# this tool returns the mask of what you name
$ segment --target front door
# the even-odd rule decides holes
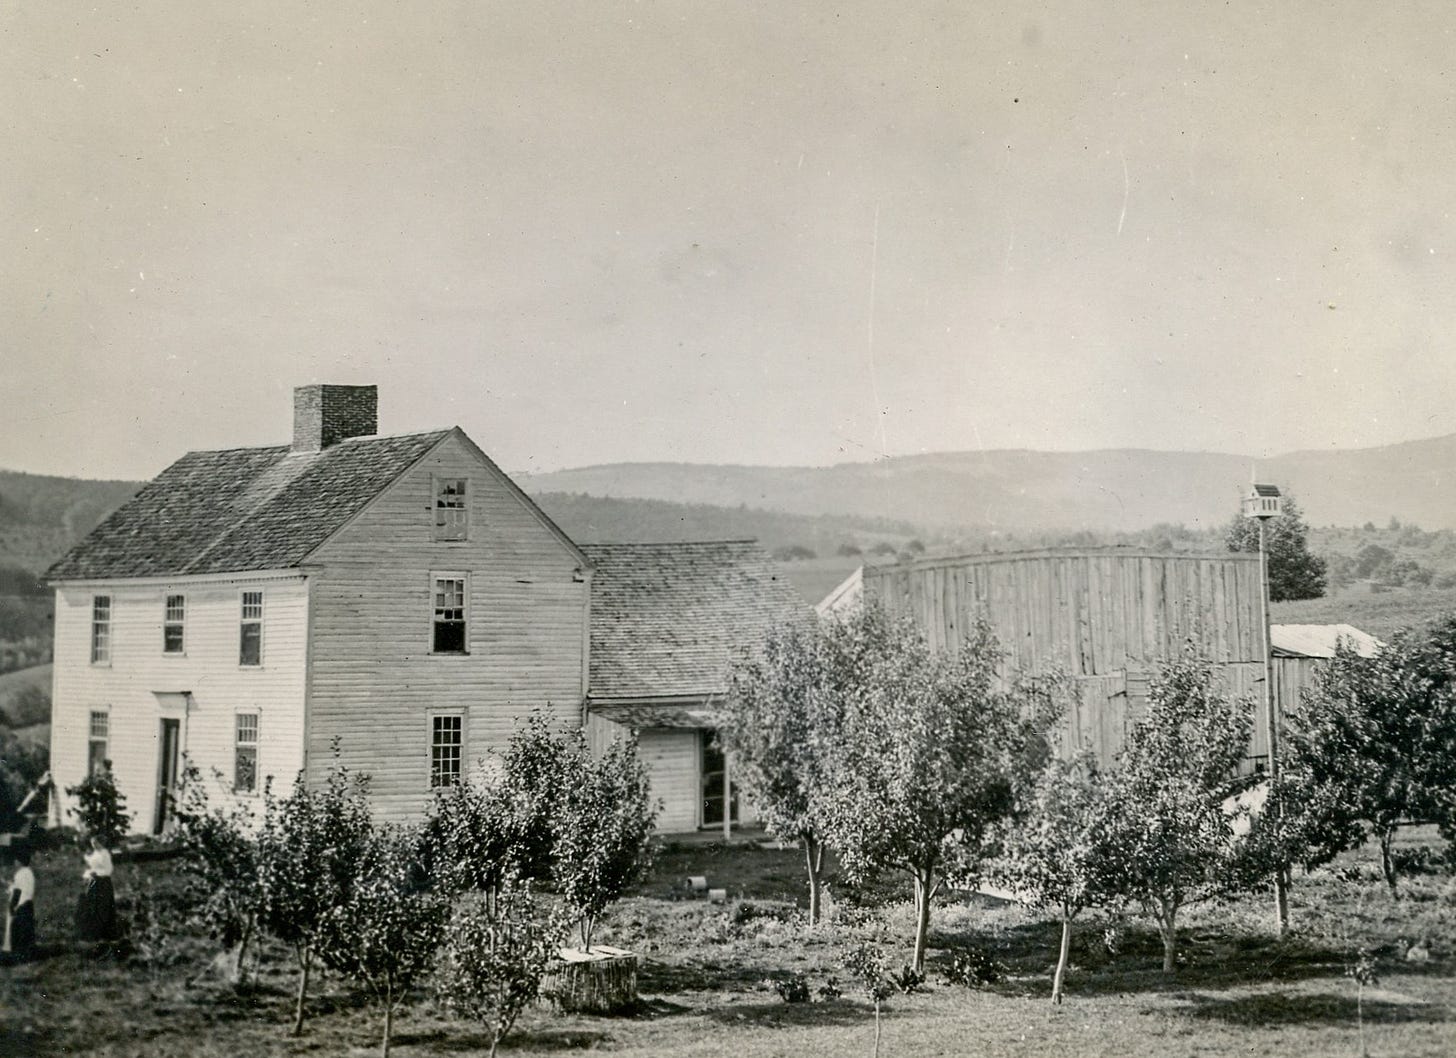
[[[162,834],[170,815],[172,796],[178,780],[180,736],[180,719],[163,718],[160,722],[158,789],[157,794],[154,829],[154,834]]]
[[[729,823],[738,823],[738,792],[735,785],[728,780],[725,758],[721,749],[716,746],[713,732],[703,731],[701,737],[702,827],[722,826],[725,820],[724,816],[726,804]]]

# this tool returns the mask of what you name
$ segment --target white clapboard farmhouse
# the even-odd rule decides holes
[[[238,798],[259,797],[266,777],[285,787],[299,771],[319,782],[335,759],[368,776],[377,813],[390,820],[417,817],[436,786],[452,783],[490,750],[503,747],[517,719],[540,708],[564,725],[585,724],[593,740],[636,728],[663,807],[662,829],[687,830],[734,821],[737,798],[712,742],[709,702],[723,691],[730,652],[805,606],[753,543],[577,546],[459,429],[376,437],[377,394],[374,386],[313,385],[296,389],[292,445],[188,453],[158,476],[48,571],[56,592],[51,764],[62,791],[108,760],[139,832],[161,832],[167,824],[168,794],[186,762],[220,776]]]

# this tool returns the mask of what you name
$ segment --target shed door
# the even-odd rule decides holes
[[[678,833],[696,830],[699,825],[699,733],[696,729],[646,728],[639,731],[638,753],[648,770],[652,799],[662,801],[656,828],[661,832]]]

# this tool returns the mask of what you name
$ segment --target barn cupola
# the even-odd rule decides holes
[[[294,388],[294,426],[292,450],[296,453],[316,453],[338,442],[352,437],[369,436],[377,434],[377,387],[373,385],[359,386],[314,384]]]

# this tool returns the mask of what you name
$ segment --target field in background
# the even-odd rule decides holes
[[[1088,919],[1076,937],[1066,1005],[1053,1007],[1047,998],[1058,927],[1018,907],[973,897],[936,908],[928,988],[888,1002],[881,1055],[962,1054],[1045,1056],[1100,1054],[1125,1058],[1265,1054],[1360,1055],[1356,986],[1343,974],[1357,947],[1377,952],[1381,981],[1362,996],[1365,1033],[1372,1054],[1447,1058],[1456,1051],[1456,879],[1433,874],[1413,878],[1399,899],[1388,897],[1368,849],[1316,874],[1297,877],[1292,900],[1296,933],[1284,943],[1271,937],[1269,898],[1256,896],[1198,909],[1187,918],[1184,962],[1174,980],[1161,975],[1159,940],[1137,921],[1112,954],[1103,940],[1103,923]],[[699,844],[666,849],[649,881],[608,913],[601,939],[641,953],[643,1010],[634,1018],[561,1017],[541,1007],[527,1012],[502,1054],[557,1055],[589,1050],[667,1058],[732,1054],[737,1058],[869,1054],[874,1029],[869,1004],[855,996],[837,961],[847,946],[869,940],[904,958],[913,918],[908,903],[864,904],[869,895],[832,882],[834,920],[810,936],[802,929],[799,852]],[[335,978],[318,981],[304,1038],[286,1037],[294,980],[285,951],[264,950],[254,987],[239,994],[207,969],[217,947],[201,935],[148,936],[150,960],[94,961],[66,947],[80,858],[74,850],[42,856],[38,902],[46,959],[23,967],[0,967],[0,1054],[107,1056],[173,1054],[246,1058],[304,1054],[377,1053],[378,1014]],[[489,1042],[479,1028],[447,1019],[422,993],[396,1018],[396,1056],[438,1058],[485,1055]],[[177,875],[172,861],[119,866],[118,900],[130,907],[143,895],[163,921],[177,921]],[[1003,964],[1004,979],[977,990],[947,983],[943,971],[954,951],[973,946]],[[792,973],[805,974],[815,991],[835,977],[844,997],[788,1005],[771,985]],[[689,898],[681,882],[694,873],[730,891],[725,904]],[[1404,958],[1413,941],[1429,946],[1425,962]],[[1431,840],[1428,832],[1403,836],[1407,846]]]

